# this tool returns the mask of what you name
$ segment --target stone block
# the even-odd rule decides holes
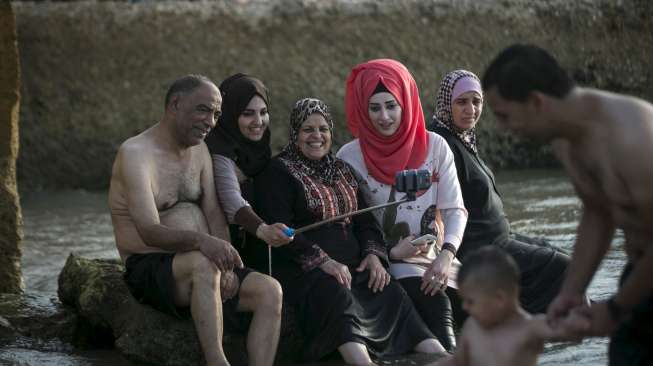
[[[2,1],[0,5],[0,293],[20,293],[23,288],[20,267],[22,233],[21,228],[22,222],[16,180],[16,162],[18,155],[18,120],[20,95],[19,90],[19,66],[17,46],[17,38],[14,15],[11,3]]]

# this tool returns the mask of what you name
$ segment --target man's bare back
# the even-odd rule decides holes
[[[652,364],[653,358],[649,347],[653,339],[649,320],[653,310],[653,233],[653,165],[648,160],[653,154],[653,104],[631,96],[577,86],[568,73],[546,50],[534,45],[515,44],[505,49],[490,63],[483,77],[483,85],[498,123],[518,134],[538,138],[553,143],[555,151],[569,174],[583,204],[573,255],[561,290],[547,310],[549,321],[555,323],[571,311],[580,311],[591,321],[583,332],[585,336],[611,336],[609,357],[611,364]],[[618,291],[607,300],[588,304],[585,295],[589,284],[610,247],[617,228],[623,231],[628,262],[624,268]]]
[[[126,190],[124,160],[138,159],[142,177],[151,184],[154,201],[161,225],[177,229],[209,233],[207,222],[200,206],[202,194],[200,179],[208,154],[205,144],[190,147],[181,155],[167,151],[158,146],[155,137],[155,131],[153,127],[136,136],[129,139],[121,146],[114,164],[109,194],[109,202],[118,250],[123,260],[133,253],[161,252],[166,250],[146,245],[138,232],[127,203],[128,192]]]
[[[594,111],[587,116],[589,122],[601,127],[594,128],[580,141],[559,140],[554,142],[554,149],[570,175],[576,189],[584,204],[604,213],[607,226],[622,229],[626,238],[626,251],[630,260],[636,260],[645,248],[653,243],[653,194],[650,189],[653,185],[653,169],[647,160],[653,153],[653,106],[636,98],[611,93],[592,89],[583,89],[578,99],[584,102],[589,110]]]

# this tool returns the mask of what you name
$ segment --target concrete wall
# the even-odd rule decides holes
[[[14,293],[21,292],[22,286],[20,267],[20,260],[21,254],[20,245],[22,236],[21,227],[22,223],[16,183],[16,161],[18,154],[18,115],[20,94],[19,93],[19,67],[14,14],[11,5],[7,2],[0,2],[0,293]]]
[[[260,77],[270,89],[274,149],[285,145],[289,109],[297,98],[308,96],[323,97],[333,108],[337,121],[336,144],[341,144],[351,139],[344,125],[343,99],[345,79],[353,65],[373,58],[386,57],[399,59],[412,71],[420,87],[424,108],[430,117],[438,84],[445,72],[463,67],[479,74],[500,49],[517,41],[535,43],[550,49],[573,74],[580,83],[637,95],[653,101],[653,10],[648,0],[558,0],[540,1],[510,0],[384,0],[283,0],[252,0],[197,2],[15,2],[22,71],[21,144],[18,171],[20,185],[26,189],[61,187],[107,188],[114,153],[123,140],[155,122],[163,112],[163,96],[170,80],[189,72],[206,74],[218,82],[233,72],[244,71]],[[543,166],[552,163],[547,151],[496,133],[488,110],[481,122],[480,139],[482,154],[495,167]]]

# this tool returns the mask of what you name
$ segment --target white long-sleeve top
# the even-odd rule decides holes
[[[431,172],[433,176],[438,178],[427,191],[420,193],[416,200],[398,205],[395,224],[406,223],[411,235],[420,236],[432,232],[435,208],[440,208],[444,223],[444,241],[453,244],[457,249],[461,244],[468,215],[465,208],[457,175],[453,154],[445,140],[440,136],[432,132],[428,132],[429,140],[428,152],[425,161],[418,169],[425,169]],[[360,187],[367,202],[371,206],[385,203],[389,201],[392,186],[379,182],[370,175],[364,161],[359,141],[355,139],[342,147],[337,153],[337,157],[349,163],[362,181]],[[434,247],[429,252],[413,258],[408,258],[400,262],[393,262],[390,267],[390,273],[396,278],[415,276],[422,276],[426,270],[424,264],[430,263],[436,256]],[[383,217],[384,209],[374,211],[377,221],[383,228]],[[394,200],[401,200],[405,194],[397,192]]]

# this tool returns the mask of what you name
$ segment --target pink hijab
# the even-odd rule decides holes
[[[359,138],[361,148],[366,166],[371,175],[378,181],[385,184],[393,185],[396,172],[405,169],[416,169],[422,165],[426,157],[428,146],[428,139],[423,112],[416,83],[406,67],[397,61],[389,59],[377,59],[355,66],[347,79],[346,86],[345,106],[348,128],[353,136]],[[368,101],[379,83],[383,84],[388,91],[393,95],[401,107],[402,111],[402,118],[399,128],[392,136],[383,136],[373,126],[368,114]]]

